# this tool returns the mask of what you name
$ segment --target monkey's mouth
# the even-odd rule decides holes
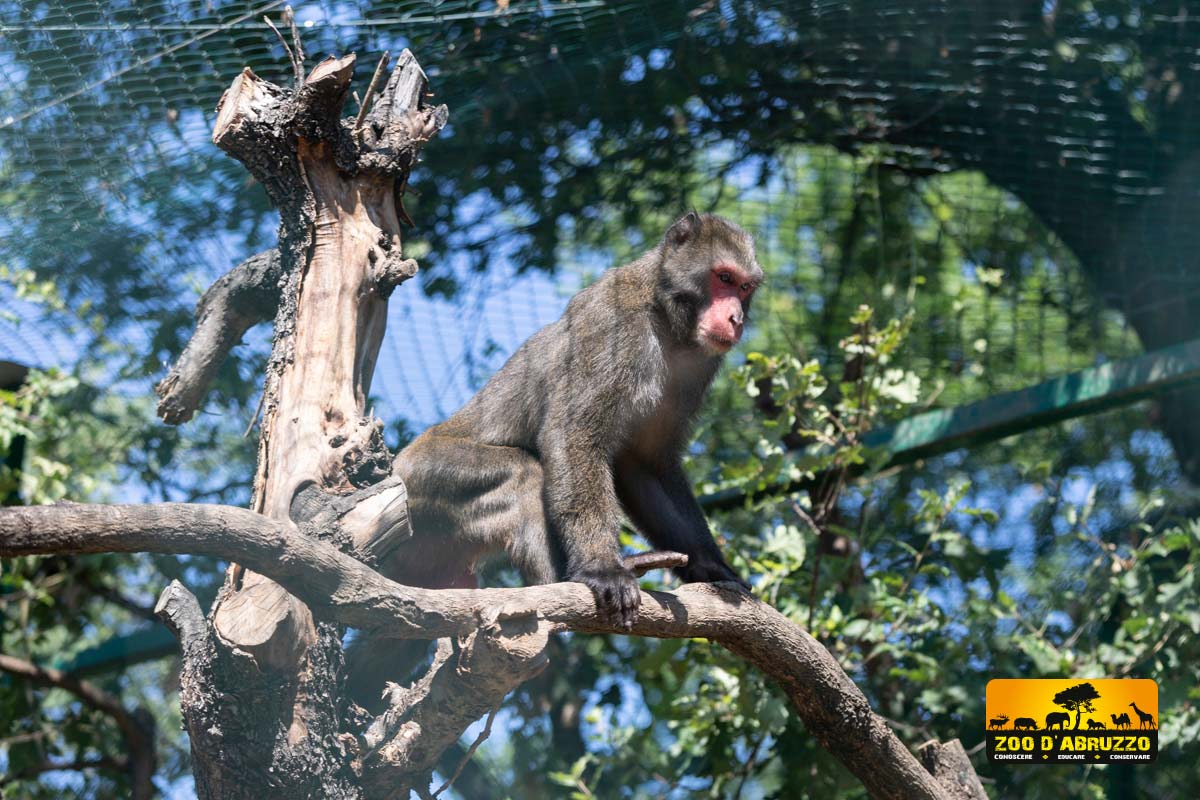
[[[709,348],[723,353],[727,351],[737,344],[737,339],[728,337],[715,332],[706,330],[701,332],[701,343]]]

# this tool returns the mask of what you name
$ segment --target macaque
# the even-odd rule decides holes
[[[415,537],[380,566],[383,572],[401,583],[429,587],[476,587],[475,565],[489,554],[504,550],[528,584],[565,580],[585,583],[593,592],[601,612],[627,630],[636,622],[640,598],[637,579],[622,563],[618,535],[623,515],[658,549],[684,553],[689,561],[676,571],[684,582],[742,581],[721,556],[680,462],[693,420],[725,354],[741,339],[753,295],[763,279],[750,235],[722,217],[689,213],[670,227],[659,244],[632,263],[609,271],[571,300],[562,318],[535,333],[458,413],[419,436],[396,457],[393,470],[405,481]],[[383,665],[373,658],[376,677]]]
[[[398,581],[430,586],[474,586],[474,565],[487,554],[504,549],[528,584],[566,579],[590,586],[600,608],[627,629],[636,621],[640,596],[636,579],[622,564],[617,534],[624,514],[656,548],[684,553],[689,563],[677,571],[684,582],[739,581],[713,540],[680,462],[693,419],[724,355],[741,339],[754,292],[763,279],[750,236],[725,218],[690,213],[672,225],[657,246],[630,264],[609,271],[571,300],[563,317],[534,334],[459,412],[422,434],[398,455],[393,469],[406,483],[416,540],[401,548],[383,570]]]

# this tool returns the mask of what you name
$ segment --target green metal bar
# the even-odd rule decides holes
[[[970,404],[922,413],[867,433],[862,440],[867,447],[883,449],[891,455],[884,466],[898,466],[966,447],[974,447],[1058,422],[1131,404],[1200,379],[1200,338],[1137,356],[1066,374],[1022,390],[995,395]],[[748,498],[742,490],[728,490],[700,497],[701,506],[714,510],[737,507]],[[803,481],[759,493],[763,494],[788,493],[806,488]]]
[[[127,635],[116,636],[104,641],[98,645],[81,652],[73,658],[54,663],[53,667],[82,677],[102,673],[174,654],[178,651],[177,641],[165,626],[157,624]]]

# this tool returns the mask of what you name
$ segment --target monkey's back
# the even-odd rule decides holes
[[[664,379],[662,346],[651,322],[652,291],[648,285],[651,253],[632,263],[605,272],[596,282],[575,294],[561,317],[533,334],[469,402],[447,420],[429,429],[428,434],[468,438],[486,444],[520,447],[536,454],[548,413],[622,417],[639,416],[660,399]]]

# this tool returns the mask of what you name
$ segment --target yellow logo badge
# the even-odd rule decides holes
[[[1158,692],[1156,682],[1148,679],[994,679],[988,683],[986,691],[987,728],[986,745],[989,762],[1011,761],[1048,764],[1075,763],[1122,763],[1155,761],[1158,745]]]

